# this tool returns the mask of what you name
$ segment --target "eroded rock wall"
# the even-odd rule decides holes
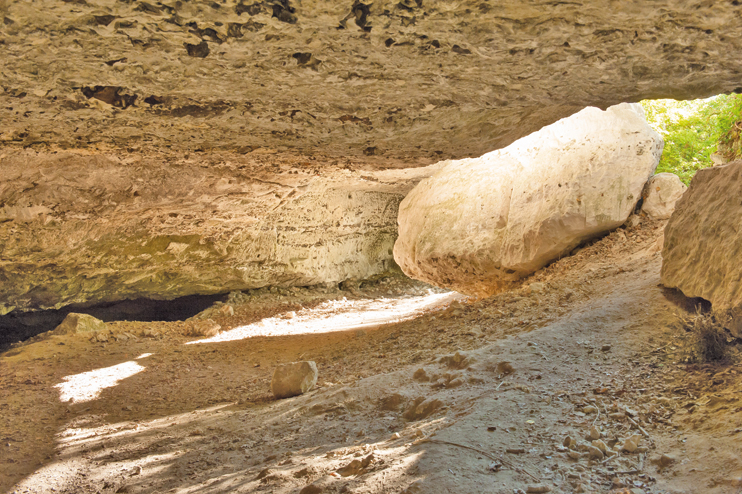
[[[725,165],[699,170],[692,180],[689,188],[679,200],[665,230],[662,258],[661,281],[664,286],[679,289],[688,297],[701,297],[711,302],[714,309],[724,310],[742,308],[742,240],[740,191],[742,191],[742,160]]]
[[[192,294],[209,294],[270,285],[305,285],[371,276],[391,268],[398,205],[403,197],[430,169],[374,171],[352,166],[352,162],[330,164],[273,154],[246,157],[215,154],[197,157],[152,154],[119,156],[82,152],[42,153],[7,150],[0,152],[3,179],[0,183],[0,312],[142,297],[169,299]]]
[[[17,146],[118,148],[145,152],[152,149],[249,151],[256,148],[271,148],[309,155],[319,154],[397,157],[411,162],[480,156],[591,105],[601,107],[659,97],[694,98],[742,89],[742,3],[737,1],[661,0],[585,0],[577,2],[524,2],[520,0],[396,0],[368,2],[345,0],[189,0],[98,0],[53,1],[2,0],[0,12],[0,141]]]

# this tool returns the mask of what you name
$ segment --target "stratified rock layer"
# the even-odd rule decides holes
[[[622,104],[604,111],[591,107],[499,150],[479,158],[450,162],[432,177],[424,180],[402,201],[399,211],[399,235],[394,248],[395,261],[411,277],[468,294],[484,296],[494,293],[513,281],[531,273],[568,252],[585,240],[622,225],[636,205],[645,184],[656,168],[663,148],[662,138],[647,124],[638,105]]]
[[[661,282],[667,287],[680,289],[687,297],[701,297],[711,302],[714,309],[726,310],[742,307],[742,207],[740,196],[742,189],[742,160],[727,165],[704,169],[696,173],[688,190],[678,202],[665,230]]]
[[[391,268],[398,204],[406,193],[423,177],[433,172],[423,168],[369,172],[348,162],[333,165],[272,154],[244,156],[213,154],[207,157],[114,155],[69,152],[48,154],[25,151],[0,152],[0,308],[0,315],[14,309],[33,309],[143,297],[169,299],[192,294],[212,294],[271,285],[307,285],[368,277]]]
[[[112,146],[144,152],[151,149],[248,151],[260,147],[305,154],[440,159],[477,156],[498,148],[588,106],[607,107],[620,102],[662,97],[695,98],[741,89],[742,5],[739,1],[659,0],[593,0],[544,2],[463,0],[459,1],[243,0],[138,1],[88,0],[52,1],[2,0],[0,10],[0,141],[19,146],[45,146],[67,148]]]
[[[643,202],[642,209],[650,218],[662,220],[670,218],[675,208],[677,202],[687,189],[678,176],[672,173],[659,173],[650,178],[645,186],[642,195]]]

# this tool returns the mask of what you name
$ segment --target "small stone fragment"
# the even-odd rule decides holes
[[[413,379],[420,382],[428,382],[430,379],[426,372],[424,368],[418,368],[413,375]]]
[[[352,461],[347,465],[337,470],[337,473],[343,477],[345,477],[362,474],[370,466],[374,459],[374,455],[371,454],[361,460],[356,459]]]
[[[606,454],[608,450],[608,448],[606,444],[601,440],[594,440],[591,445],[601,450],[602,453]]]
[[[632,438],[627,438],[629,439],[626,439],[621,447],[622,450],[631,453],[635,452],[637,448],[637,444],[633,442]]]
[[[529,486],[526,491],[527,494],[540,494],[547,493],[551,491],[550,487],[541,485],[543,486]]]
[[[460,377],[458,377],[446,383],[445,387],[449,389],[454,388],[460,386],[464,384],[464,380]]]
[[[454,355],[445,356],[440,359],[440,362],[450,368],[457,369],[464,369],[468,367],[473,361],[473,359],[464,355],[457,351]]]
[[[273,473],[273,470],[268,468],[264,468],[266,469],[261,470],[255,478],[255,480],[260,480],[264,478]]]
[[[594,406],[587,406],[582,409],[583,413],[588,414],[596,413],[598,412],[598,408]]]
[[[541,293],[545,291],[546,287],[547,286],[543,283],[539,282],[534,282],[529,285],[529,289],[531,293]]]
[[[497,374],[502,376],[512,374],[515,370],[511,363],[506,361],[504,361],[497,364]]]
[[[670,455],[664,454],[659,458],[658,464],[662,467],[667,467],[675,463],[676,459]]]
[[[600,431],[595,426],[591,426],[591,427],[589,431],[589,435],[588,435],[591,440],[596,440],[600,439],[601,435]]]
[[[404,401],[404,397],[398,393],[393,394],[380,399],[379,404],[379,409],[386,411],[396,411],[403,405]]]
[[[579,460],[581,457],[582,456],[579,452],[575,451],[570,451],[566,454],[572,459],[575,460]]]
[[[311,361],[302,361],[279,365],[274,372],[271,384],[271,391],[276,398],[285,398],[299,395],[305,393],[313,388],[317,382],[318,370],[315,362]]]
[[[431,415],[443,406],[443,402],[437,399],[431,399],[427,400],[423,397],[418,397],[408,408],[403,415],[403,418],[409,421],[414,421],[424,419]]]
[[[90,340],[92,341],[94,340],[98,342],[106,342],[109,340],[109,336],[104,332],[100,331],[102,332],[97,332],[97,334]]]
[[[610,344],[606,344],[602,346],[601,349],[602,352],[607,352],[611,350],[612,346]]]
[[[598,460],[602,460],[605,456],[603,452],[598,448],[594,446],[588,446],[588,451],[590,455],[590,457]]]
[[[621,449],[630,453],[638,452],[639,447],[638,447],[641,440],[642,436],[638,434],[634,434],[623,442]]]
[[[314,484],[310,484],[301,489],[302,490],[298,493],[301,494],[320,494],[324,491],[323,487]]]

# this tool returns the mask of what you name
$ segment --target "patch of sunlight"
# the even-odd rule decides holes
[[[144,353],[140,355],[136,357],[135,356],[135,360],[142,359],[153,355],[153,353]]]
[[[225,409],[235,404],[230,402],[178,414],[169,415],[147,421],[127,421],[102,425],[93,427],[69,427],[58,435],[59,443],[68,448],[76,448],[87,449],[102,441],[119,440],[131,436],[136,436],[145,433],[156,434],[177,424],[180,427],[186,427],[191,423],[211,417],[215,414],[222,413]]]
[[[376,326],[411,319],[420,315],[426,310],[440,306],[463,296],[454,292],[432,293],[422,296],[399,299],[334,300],[325,302],[314,308],[285,313],[275,317],[265,319],[253,324],[238,327],[207,339],[192,341],[185,344],[192,344],[231,341],[260,336],[276,336],[332,332]]]
[[[115,386],[122,380],[143,371],[144,367],[133,361],[129,361],[113,366],[64,377],[64,382],[53,386],[60,390],[60,401],[79,403],[89,401],[98,397],[103,389]]]

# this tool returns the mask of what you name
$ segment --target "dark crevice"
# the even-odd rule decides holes
[[[681,290],[674,288],[662,287],[662,294],[667,300],[676,306],[687,312],[692,313],[698,312],[702,313],[706,313],[711,311],[712,306],[711,302],[700,297],[687,297]]]
[[[89,314],[106,322],[113,321],[178,321],[187,319],[206,309],[218,301],[226,301],[227,294],[217,295],[195,295],[182,297],[168,301],[147,299],[143,298],[139,299],[104,303],[93,305],[78,304],[70,305],[60,309],[28,312],[15,311],[0,317],[0,351],[6,350],[10,344],[27,339],[50,330],[54,330],[64,319],[69,313],[74,312]]]

